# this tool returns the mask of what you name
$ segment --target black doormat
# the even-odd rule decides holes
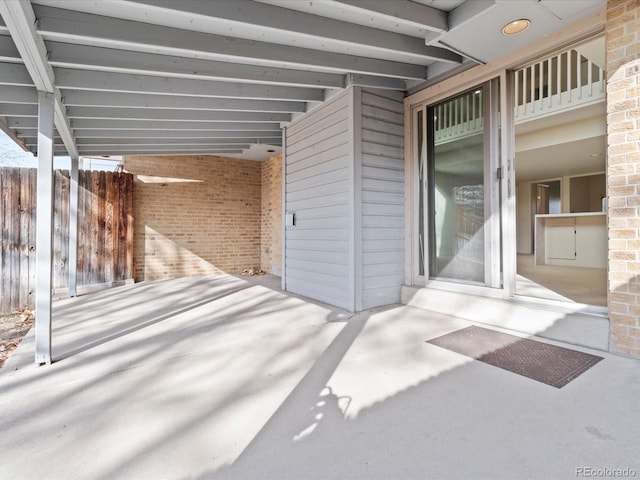
[[[523,338],[484,328],[472,326],[426,341],[429,343],[472,358],[491,365],[519,374],[557,388],[563,387],[604,358],[601,357],[541,342]]]

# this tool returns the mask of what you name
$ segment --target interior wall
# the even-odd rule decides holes
[[[517,208],[517,221],[516,225],[517,249],[517,254],[532,254],[533,216],[534,207],[531,202],[534,197],[536,183],[542,183],[550,185],[550,213],[602,212],[602,198],[606,188],[604,174],[596,174],[577,177],[565,176],[558,180],[546,181],[523,182],[518,184],[516,196]]]
[[[226,273],[237,274],[247,267],[260,267],[261,225],[261,166],[259,162],[212,156],[128,156],[123,158],[125,170],[135,175],[134,212],[135,217],[134,250],[135,281]]]
[[[517,250],[517,254],[532,254],[532,214],[530,205],[531,197],[531,183],[525,182],[517,185],[516,190],[517,214],[516,228]]]
[[[602,211],[602,199],[605,195],[606,189],[606,179],[604,174],[591,175],[571,178],[570,183],[570,203],[571,213],[590,212]]]

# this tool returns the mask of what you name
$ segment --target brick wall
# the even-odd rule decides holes
[[[640,188],[640,33],[640,0],[609,0],[607,7],[606,40],[608,85],[607,91],[608,158],[607,174],[609,229],[609,305],[611,328],[611,350],[617,352],[635,356],[640,356]]]
[[[277,155],[262,163],[262,205],[261,228],[261,268],[270,273],[281,275],[282,269],[282,155]]]
[[[135,277],[136,281],[222,273],[240,273],[244,268],[260,266],[261,206],[261,166],[259,162],[210,156],[129,156],[124,159],[124,169],[136,175],[134,206],[135,223],[134,244]]]

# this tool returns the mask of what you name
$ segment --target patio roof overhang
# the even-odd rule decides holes
[[[30,152],[37,153],[37,90],[54,94],[55,125],[54,154],[76,156],[177,153],[241,154],[256,145],[279,146],[281,126],[317,105],[333,93],[354,84],[405,91],[440,80],[479,63],[491,61],[604,6],[605,0],[560,1],[554,0],[324,0],[309,2],[294,0],[107,0],[92,2],[81,0],[7,0],[0,3],[0,122],[4,130]],[[519,18],[531,19],[532,27],[521,36],[508,38],[501,34],[502,25]]]
[[[78,157],[141,154],[211,154],[257,158],[255,150],[265,158],[281,144],[281,127],[351,84],[410,92],[441,81],[475,65],[487,63],[538,40],[604,7],[607,0],[365,0],[100,0],[0,0],[0,128],[25,149],[38,156],[38,180],[36,320],[36,364],[51,363],[52,235],[53,155],[71,156],[69,242],[69,295],[75,297],[77,245]],[[500,32],[505,24],[526,17],[532,25],[522,36],[506,37]]]

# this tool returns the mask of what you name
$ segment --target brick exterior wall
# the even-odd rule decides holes
[[[124,158],[124,169],[136,175],[134,202],[135,227],[134,238],[134,260],[136,281],[225,273],[237,274],[247,267],[260,267],[261,207],[261,166],[259,162],[211,156],[129,156]]]
[[[607,68],[608,81],[607,90],[608,158],[607,173],[609,232],[609,305],[611,329],[611,351],[640,357],[640,147],[640,0],[609,0],[607,7],[606,34]]]
[[[282,272],[282,155],[277,155],[262,163],[262,201],[261,230],[261,269],[280,276]]]

